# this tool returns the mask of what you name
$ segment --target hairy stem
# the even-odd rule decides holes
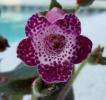
[[[87,62],[87,60],[85,60],[79,67],[75,73],[73,74],[71,78],[67,83],[59,94],[57,98],[57,100],[64,100],[67,94],[70,90],[74,81],[75,81],[79,74],[86,64]]]
[[[80,8],[79,4],[75,9],[75,12],[77,12]]]

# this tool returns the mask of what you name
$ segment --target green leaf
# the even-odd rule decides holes
[[[23,95],[12,95],[11,97],[10,95],[10,100],[22,100]]]
[[[31,89],[32,83],[34,79],[35,78],[31,78],[29,79],[21,80],[17,80],[7,83],[9,84],[1,85],[0,88],[0,93],[3,93],[7,95],[15,95],[19,94],[17,95],[27,94],[31,93]]]
[[[57,7],[61,9],[62,9],[62,7],[60,3],[59,3],[55,0],[51,0],[51,3],[49,9],[52,9],[53,7]]]
[[[3,77],[9,80],[13,80],[26,79],[31,78],[37,76],[37,69],[36,68],[28,67],[21,63],[21,64],[18,65],[15,70],[8,72],[0,72],[0,77]]]

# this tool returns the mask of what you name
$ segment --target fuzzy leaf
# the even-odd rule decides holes
[[[0,77],[3,77],[9,80],[13,80],[26,79],[31,78],[37,76],[37,69],[35,68],[31,68],[30,66],[30,68],[21,63],[21,64],[18,65],[15,70],[8,72],[0,72]]]
[[[1,85],[0,88],[0,93],[3,93],[7,95],[15,95],[19,94],[17,95],[27,94],[31,93],[31,86],[34,79],[35,78],[29,78],[31,79],[22,80],[18,80],[7,83],[9,84]]]
[[[13,95],[9,97],[12,99],[10,100],[22,100],[23,95]]]
[[[53,9],[51,8],[56,7],[62,9],[62,7],[60,3],[59,3],[55,0],[51,0],[51,3],[49,9]]]

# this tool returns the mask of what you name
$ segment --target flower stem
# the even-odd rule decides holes
[[[87,58],[79,67],[75,73],[73,74],[71,78],[67,83],[59,94],[57,98],[57,100],[64,100],[68,92],[69,92],[72,85],[74,81],[75,81],[79,74],[86,64],[88,60]]]
[[[75,12],[77,12],[80,8],[80,6],[78,4],[76,8],[75,7]]]

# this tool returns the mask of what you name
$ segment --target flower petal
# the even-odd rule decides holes
[[[45,37],[51,34],[57,35],[55,34],[64,35],[65,35],[62,29],[61,28],[54,24],[53,24],[49,26],[45,29],[45,30],[41,32],[43,34],[37,34],[37,35],[32,37],[33,44],[32,42],[34,49],[38,52],[38,56],[41,63],[42,61],[42,64],[48,64],[53,62],[54,61],[58,61],[58,57],[60,60],[61,56],[60,54],[60,56],[56,54],[56,55],[49,53],[45,44]],[[36,45],[34,45],[35,42]],[[64,53],[63,54],[64,56]]]
[[[32,46],[31,41],[31,39],[29,38],[22,40],[19,44],[17,48],[17,57],[18,57],[26,64],[30,66],[34,66],[40,63],[39,62],[37,55],[36,57],[36,53]]]
[[[65,13],[64,11],[56,7],[55,6],[52,10],[48,11],[47,15],[46,15],[48,20],[50,23],[54,23],[54,22],[62,17]]]
[[[63,19],[58,20],[55,24],[56,24],[62,28],[65,32],[73,34],[78,35],[81,33],[81,25],[79,19],[74,15],[76,14],[70,13],[72,14],[67,14],[63,17],[65,18]]]
[[[84,36],[79,36],[78,38],[77,36],[76,47],[75,45],[76,50],[77,51],[73,52],[73,55],[72,62],[76,64],[79,63],[86,58],[91,51],[92,47],[92,43],[91,40]]]
[[[73,72],[73,65],[68,63],[64,63],[63,65],[59,64],[58,65],[55,61],[54,64],[55,65],[42,65],[38,66],[38,70],[41,78],[43,78],[41,79],[45,81],[45,82],[50,84],[51,83],[57,83],[64,82],[68,81],[68,80],[71,76]]]
[[[39,14],[33,14],[29,19],[27,23],[25,28],[25,32],[27,36],[31,36],[34,35],[39,34],[39,32],[43,30],[50,24],[45,17]]]

